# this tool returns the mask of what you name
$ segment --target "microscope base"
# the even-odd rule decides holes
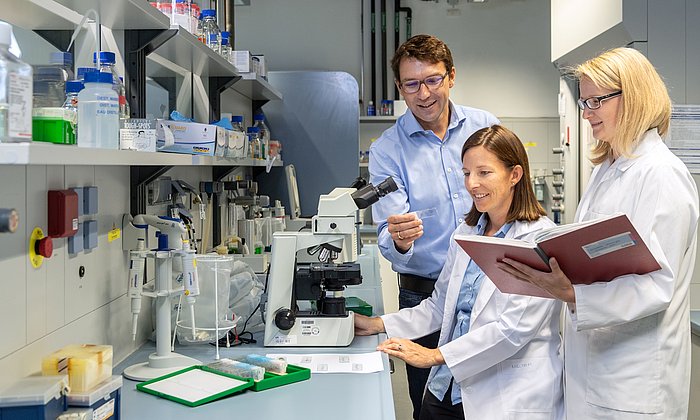
[[[350,345],[354,337],[354,314],[350,311],[346,317],[297,317],[294,325],[289,331],[281,331],[272,321],[270,325],[266,325],[264,346],[269,347],[342,347]]]
[[[124,370],[123,375],[128,379],[139,381],[143,381],[153,379],[192,366],[202,364],[199,360],[175,353],[172,353],[166,356],[157,356],[155,352],[149,355],[149,361],[133,365]]]

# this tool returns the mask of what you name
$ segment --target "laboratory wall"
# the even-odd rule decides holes
[[[468,3],[461,1],[454,7],[443,1],[402,0],[400,6],[412,8],[412,34],[427,33],[436,35],[447,43],[453,53],[456,69],[456,84],[451,96],[455,102],[484,109],[502,117],[555,117],[557,113],[558,74],[550,59],[550,2],[546,0],[491,0],[485,3]],[[236,48],[264,54],[270,70],[327,70],[348,72],[358,80],[365,105],[371,96],[370,41],[370,1],[324,0],[255,0],[248,6],[235,8]],[[393,2],[387,0],[387,59],[388,99],[393,99],[393,76],[388,63],[394,51]],[[381,30],[378,0],[376,25],[377,69],[381,66]],[[400,43],[405,40],[405,13],[400,14]],[[377,70],[377,98],[382,99],[380,74]],[[363,36],[360,25],[366,29]]]

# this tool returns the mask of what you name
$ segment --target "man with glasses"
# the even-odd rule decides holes
[[[499,123],[493,115],[485,111],[453,104],[448,98],[455,81],[455,70],[451,53],[446,44],[433,35],[415,35],[398,48],[391,62],[396,84],[407,104],[408,110],[370,146],[369,170],[371,182],[375,184],[392,175],[400,189],[372,205],[373,219],[378,225],[378,245],[383,256],[392,263],[392,267],[399,275],[399,309],[415,306],[432,294],[435,281],[444,265],[451,234],[464,219],[464,215],[471,209],[472,201],[464,185],[462,173],[461,148],[468,137],[477,130]],[[423,394],[430,369],[421,369],[406,365],[410,393],[414,411],[414,419],[418,419]],[[437,348],[439,330],[415,341],[425,347]]]

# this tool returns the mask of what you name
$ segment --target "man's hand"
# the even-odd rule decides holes
[[[423,235],[423,229],[422,220],[417,217],[415,213],[405,213],[407,214],[392,215],[387,218],[388,227],[387,228],[395,244],[397,250],[403,253],[407,252],[415,241]]]

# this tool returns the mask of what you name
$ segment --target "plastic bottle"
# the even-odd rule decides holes
[[[254,127],[259,127],[259,136],[261,140],[261,158],[264,159],[268,156],[269,152],[270,135],[270,131],[264,121],[264,114],[260,113],[254,116]]]
[[[99,54],[100,64],[99,72],[112,73],[112,87],[118,96],[119,106],[119,118],[129,118],[131,114],[127,113],[128,107],[126,99],[126,90],[122,79],[118,74],[115,66],[116,60],[116,56],[114,52],[102,51]],[[93,52],[93,62],[96,63],[97,59]]]
[[[12,36],[12,26],[4,22],[0,22],[0,78],[3,82],[0,86],[0,142],[27,142],[32,140],[32,67],[17,58],[9,52]]]
[[[376,111],[374,103],[370,100],[368,103],[367,108],[367,116],[376,116]]]
[[[84,81],[85,77],[85,74],[89,72],[96,72],[99,70],[93,67],[78,67],[76,71],[76,80]]]
[[[248,127],[247,131],[248,135],[249,152],[249,156],[254,159],[262,159],[262,145],[261,141],[259,137],[259,128],[254,126],[252,127]]]
[[[206,9],[202,11],[202,34],[205,41],[208,46],[218,52],[218,48],[220,41],[220,30],[217,24],[216,19],[216,11],[212,9]],[[215,36],[213,39],[210,35],[215,34]],[[213,44],[213,40],[215,38],[215,44]]]
[[[112,88],[112,74],[103,72],[90,72],[85,75],[85,88],[78,95],[79,104],[78,111],[78,147],[93,147],[115,149],[119,149],[119,102],[117,94]]]
[[[243,124],[243,116],[237,115],[233,115],[231,119],[233,130],[229,134],[229,142],[226,149],[225,156],[231,158],[242,158],[247,156],[247,152],[249,149],[246,137],[246,131]]]

